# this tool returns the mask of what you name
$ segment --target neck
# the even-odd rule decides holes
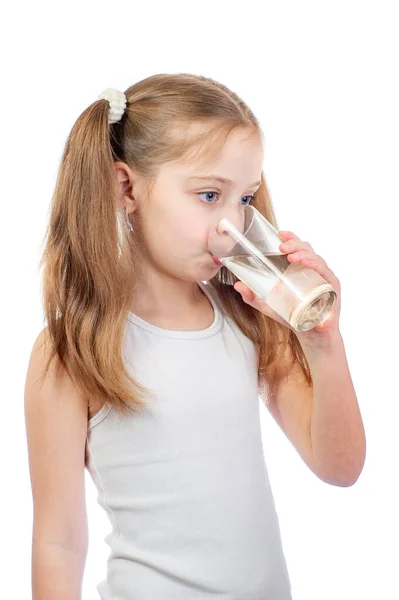
[[[158,279],[150,285],[150,281],[136,285],[130,309],[129,310],[139,316],[143,314],[150,315],[161,315],[169,317],[184,317],[192,312],[193,308],[197,307],[204,299],[204,294],[197,282],[189,282],[173,279]]]

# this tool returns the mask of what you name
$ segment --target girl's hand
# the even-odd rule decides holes
[[[326,320],[316,326],[308,332],[298,332],[292,327],[255,294],[250,288],[240,281],[234,284],[234,289],[240,293],[244,301],[258,310],[271,317],[293,330],[300,340],[309,343],[321,341],[320,334],[329,335],[335,332],[339,332],[339,318],[341,306],[341,285],[335,274],[331,271],[323,258],[316,254],[308,242],[301,241],[293,232],[287,231],[279,231],[278,234],[284,243],[279,246],[280,251],[286,253],[289,262],[295,263],[299,262],[305,267],[312,269],[318,273],[333,287],[337,294],[337,298],[330,314]]]

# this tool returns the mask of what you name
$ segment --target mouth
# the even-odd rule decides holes
[[[213,255],[211,255],[216,265],[217,264],[219,266],[223,266],[223,264],[219,261],[217,257]]]

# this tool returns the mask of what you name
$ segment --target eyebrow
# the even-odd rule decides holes
[[[190,179],[201,180],[215,180],[225,184],[229,185],[233,184],[233,181],[227,178],[222,177],[220,176],[216,176],[211,175],[207,176],[196,176],[190,177]],[[252,184],[250,184],[251,186],[260,185],[262,181],[257,181]]]

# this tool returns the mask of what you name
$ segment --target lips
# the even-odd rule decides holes
[[[223,265],[218,259],[216,256],[212,255],[212,257],[215,263],[219,266],[223,266]]]

